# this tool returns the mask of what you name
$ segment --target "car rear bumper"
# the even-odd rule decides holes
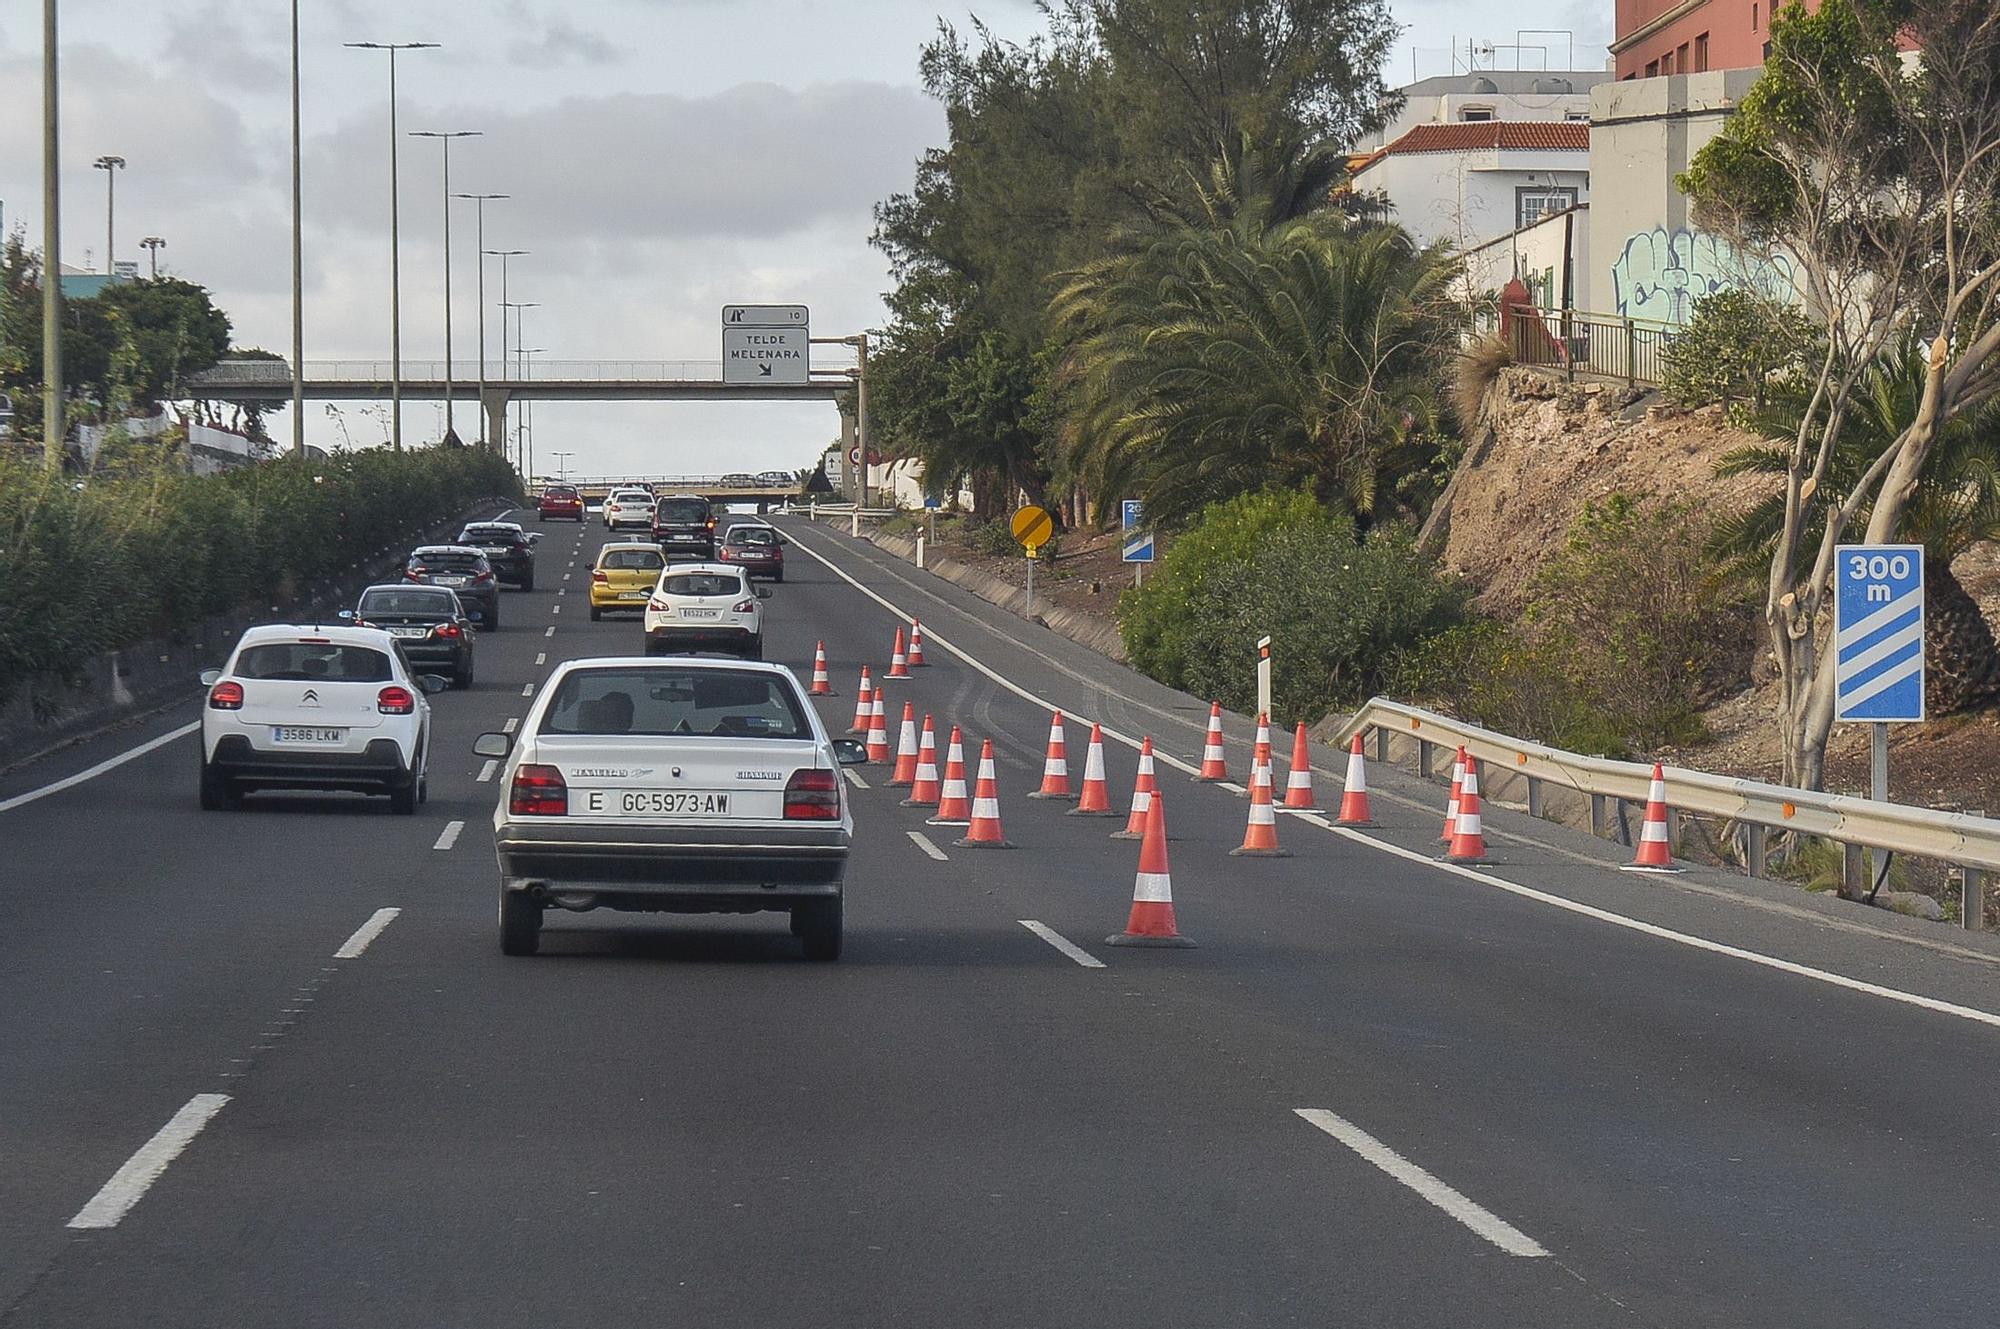
[[[738,651],[757,642],[760,635],[745,629],[729,627],[695,628],[667,627],[647,627],[645,635],[649,645],[663,651],[698,651],[703,650]]]
[[[412,666],[455,671],[462,670],[469,661],[469,654],[459,648],[445,644],[427,643],[411,640],[403,640],[401,644],[405,655]]]
[[[208,761],[211,769],[222,776],[253,788],[309,788],[379,793],[406,784],[411,773],[395,740],[386,738],[371,739],[363,752],[344,752],[301,750],[272,751],[253,748],[247,736],[240,734],[222,735]]]
[[[570,909],[606,908],[670,912],[740,912],[784,908],[801,901],[840,895],[849,849],[849,833],[837,826],[727,828],[705,827],[630,827],[613,824],[567,825],[509,823],[496,832],[496,854],[505,888],[530,891],[553,904]]]

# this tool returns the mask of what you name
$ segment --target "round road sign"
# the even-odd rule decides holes
[[[1012,533],[1019,542],[1030,551],[1036,550],[1048,540],[1053,532],[1053,520],[1049,513],[1039,506],[1027,505],[1017,510],[1013,516],[1011,524]]]

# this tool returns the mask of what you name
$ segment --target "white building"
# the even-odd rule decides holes
[[[1589,200],[1591,128],[1587,121],[1517,122],[1495,120],[1416,125],[1357,163],[1350,181],[1354,193],[1383,198],[1387,219],[1402,225],[1421,243],[1447,241],[1462,252]]]
[[[1612,78],[1608,71],[1521,71],[1489,70],[1423,79],[1398,90],[1405,103],[1381,130],[1356,143],[1356,152],[1366,153],[1384,147],[1420,125],[1498,121],[1529,123],[1586,123],[1590,120],[1591,88]]]

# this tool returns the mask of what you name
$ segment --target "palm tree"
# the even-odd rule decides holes
[[[2000,650],[1979,606],[1951,571],[1951,561],[1978,541],[2000,539],[2000,398],[1957,418],[1940,434],[1904,512],[1902,535],[1926,549],[1927,710],[1942,716],[2000,698]],[[1823,481],[1833,501],[1813,506],[1819,514],[1830,510],[1917,415],[1925,380],[1926,348],[1913,334],[1879,360],[1863,380],[1847,427]],[[1766,568],[1783,522],[1783,494],[1774,489],[1763,501],[1717,524],[1711,548],[1731,570],[1754,578]],[[1731,451],[1718,468],[1718,476],[1752,474],[1785,475],[1802,401],[1796,391],[1782,391],[1751,419],[1770,441]],[[1802,547],[1816,547],[1824,530],[1823,524],[1807,533]],[[1865,509],[1856,515],[1857,528],[1868,517]]]

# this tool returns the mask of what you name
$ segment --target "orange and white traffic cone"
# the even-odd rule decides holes
[[[1256,752],[1261,748],[1268,754],[1271,749],[1271,733],[1268,713],[1260,712],[1252,747],[1254,764]]]
[[[1634,860],[1624,870],[1660,873],[1678,873],[1684,871],[1673,863],[1669,840],[1669,828],[1663,767],[1655,762],[1651,775],[1647,805]]]
[[[1454,835],[1445,857],[1452,863],[1474,864],[1488,861],[1482,823],[1477,759],[1468,756],[1461,787],[1459,809]]]
[[[910,668],[926,667],[923,651],[924,643],[921,619],[913,619],[908,648],[907,663]]]
[[[941,783],[937,764],[936,741],[932,716],[928,713],[924,716],[919,744],[917,761],[910,796],[903,801],[903,806],[937,807],[941,797]]]
[[[1079,804],[1066,815],[1079,816],[1114,816],[1118,815],[1110,803],[1106,778],[1102,725],[1094,723],[1088,747]]]
[[[1066,740],[1063,714],[1057,710],[1052,716],[1042,783],[1039,789],[1027,796],[1033,799],[1069,800],[1075,797],[1071,789],[1066,758]]]
[[[871,695],[871,711],[868,729],[865,740],[868,761],[872,764],[888,763],[891,759],[882,689],[876,688]]]
[[[1465,749],[1460,746],[1454,760],[1452,784],[1446,810],[1444,825],[1439,838],[1440,842],[1449,844],[1455,834],[1461,802],[1462,787],[1467,761]]]
[[[998,802],[997,779],[992,740],[987,738],[983,743],[968,830],[955,844],[960,847],[997,848],[1012,848],[1003,833]]]
[[[1213,702],[1211,708],[1201,769],[1193,779],[1197,782],[1219,782],[1228,780],[1220,706],[1219,702]]]
[[[1268,743],[1254,749],[1249,788],[1250,805],[1245,837],[1241,846],[1231,851],[1232,856],[1277,857],[1291,856],[1278,843],[1275,812],[1272,797],[1272,761]]]
[[[823,640],[817,643],[810,689],[810,696],[836,696],[831,686]]]
[[[1152,743],[1149,736],[1142,740],[1138,764],[1138,771],[1127,824],[1123,830],[1111,833],[1111,839],[1140,840],[1144,838],[1152,800],[1158,792]]]
[[[857,691],[857,701],[854,719],[849,728],[850,733],[865,735],[870,726],[872,715],[872,702],[873,684],[869,667],[864,665],[861,671],[861,676]]]
[[[1371,812],[1366,781],[1363,738],[1358,732],[1352,739],[1341,803],[1336,824],[1351,826],[1374,826]]]
[[[1192,948],[1196,943],[1178,933],[1172,897],[1163,799],[1156,792],[1149,802],[1130,914],[1125,932],[1106,937],[1106,945],[1138,947]]]
[[[1304,723],[1300,722],[1296,729],[1286,792],[1283,805],[1286,809],[1296,811],[1317,811],[1312,778],[1307,732]]]
[[[885,679],[907,679],[911,676],[908,668],[904,630],[899,626],[895,634],[890,667],[885,675]]]
[[[887,784],[891,787],[911,787],[915,784],[918,751],[916,725],[913,703],[906,700],[901,719],[894,770]]]
[[[965,762],[960,728],[954,724],[949,736],[946,763],[937,812],[927,820],[931,825],[969,825],[973,807],[966,786]]]

